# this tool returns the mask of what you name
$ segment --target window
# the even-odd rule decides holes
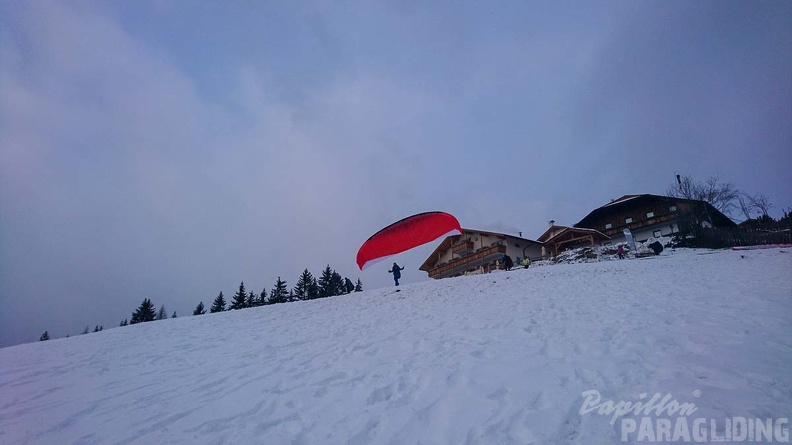
[[[633,218],[631,217],[627,217],[629,218],[625,218],[625,223],[628,224],[632,223],[633,222]]]
[[[677,211],[677,207],[675,206],[670,206],[669,209],[669,211],[673,212]]]
[[[661,237],[662,235],[662,234],[661,230],[656,230],[653,232],[653,236],[657,238]]]
[[[646,217],[649,218],[655,217],[654,216],[654,212],[648,212],[647,214],[646,212]]]
[[[612,228],[612,224],[610,223],[606,223],[605,225],[605,229],[610,229]]]

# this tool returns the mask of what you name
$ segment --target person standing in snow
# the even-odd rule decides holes
[[[522,262],[522,264],[525,269],[529,268],[531,262],[530,259],[531,258],[525,257]]]
[[[624,249],[622,245],[619,245],[617,249],[617,252],[619,259],[624,259]]]
[[[393,274],[394,279],[395,283],[395,286],[399,286],[399,280],[401,277],[401,272],[404,268],[405,267],[400,267],[394,262],[391,270],[387,271]]]
[[[510,271],[513,265],[513,262],[509,255],[504,254],[504,263],[505,269],[506,271]]]

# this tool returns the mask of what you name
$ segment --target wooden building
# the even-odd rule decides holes
[[[584,228],[596,230],[611,238],[613,244],[625,241],[623,230],[628,227],[636,241],[642,242],[652,237],[668,236],[680,231],[680,224],[697,224],[703,227],[736,227],[734,222],[707,202],[647,194],[626,195],[594,210],[576,224],[574,228]]]
[[[537,240],[543,244],[542,249],[542,258],[552,257],[563,251],[580,247],[595,247],[610,242],[611,238],[597,230],[585,228],[580,228],[563,226],[552,224]]]
[[[505,255],[510,255],[516,268],[524,257],[537,258],[541,256],[542,243],[519,237],[506,234],[470,229],[463,229],[463,234],[450,236],[444,239],[422,265],[419,269],[428,273],[429,277],[438,279],[447,277],[481,273],[486,273],[496,269],[502,268],[501,261]]]

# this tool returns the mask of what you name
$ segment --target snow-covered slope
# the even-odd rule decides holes
[[[604,401],[638,401],[640,393],[670,395],[681,403],[694,403],[698,411],[692,416],[715,419],[723,433],[723,419],[737,416],[765,418],[790,417],[792,405],[792,248],[744,252],[676,250],[653,258],[551,266],[429,282],[326,299],[149,323],[70,338],[0,349],[0,444],[125,443],[258,444],[481,443],[611,443],[620,441],[620,422],[594,412],[580,414],[586,390],[597,390]]]

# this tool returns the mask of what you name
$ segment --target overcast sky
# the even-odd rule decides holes
[[[464,227],[506,232],[536,239],[551,220],[572,225],[594,208],[624,194],[665,192],[677,173],[703,179],[716,175],[750,193],[765,193],[775,205],[773,217],[792,204],[792,2],[615,2],[345,2],[190,2],[162,0],[126,2],[0,1],[0,346],[33,341],[46,329],[54,338],[81,332],[86,325],[116,326],[146,298],[186,317],[201,300],[208,306],[220,290],[229,298],[243,279],[250,290],[270,289],[279,275],[292,286],[304,267],[317,275],[326,264],[368,288],[393,285],[385,262],[359,273],[354,258],[361,243],[383,226],[415,213],[439,209],[454,214]],[[406,267],[403,283],[428,279],[417,269],[437,243],[394,258]]]

